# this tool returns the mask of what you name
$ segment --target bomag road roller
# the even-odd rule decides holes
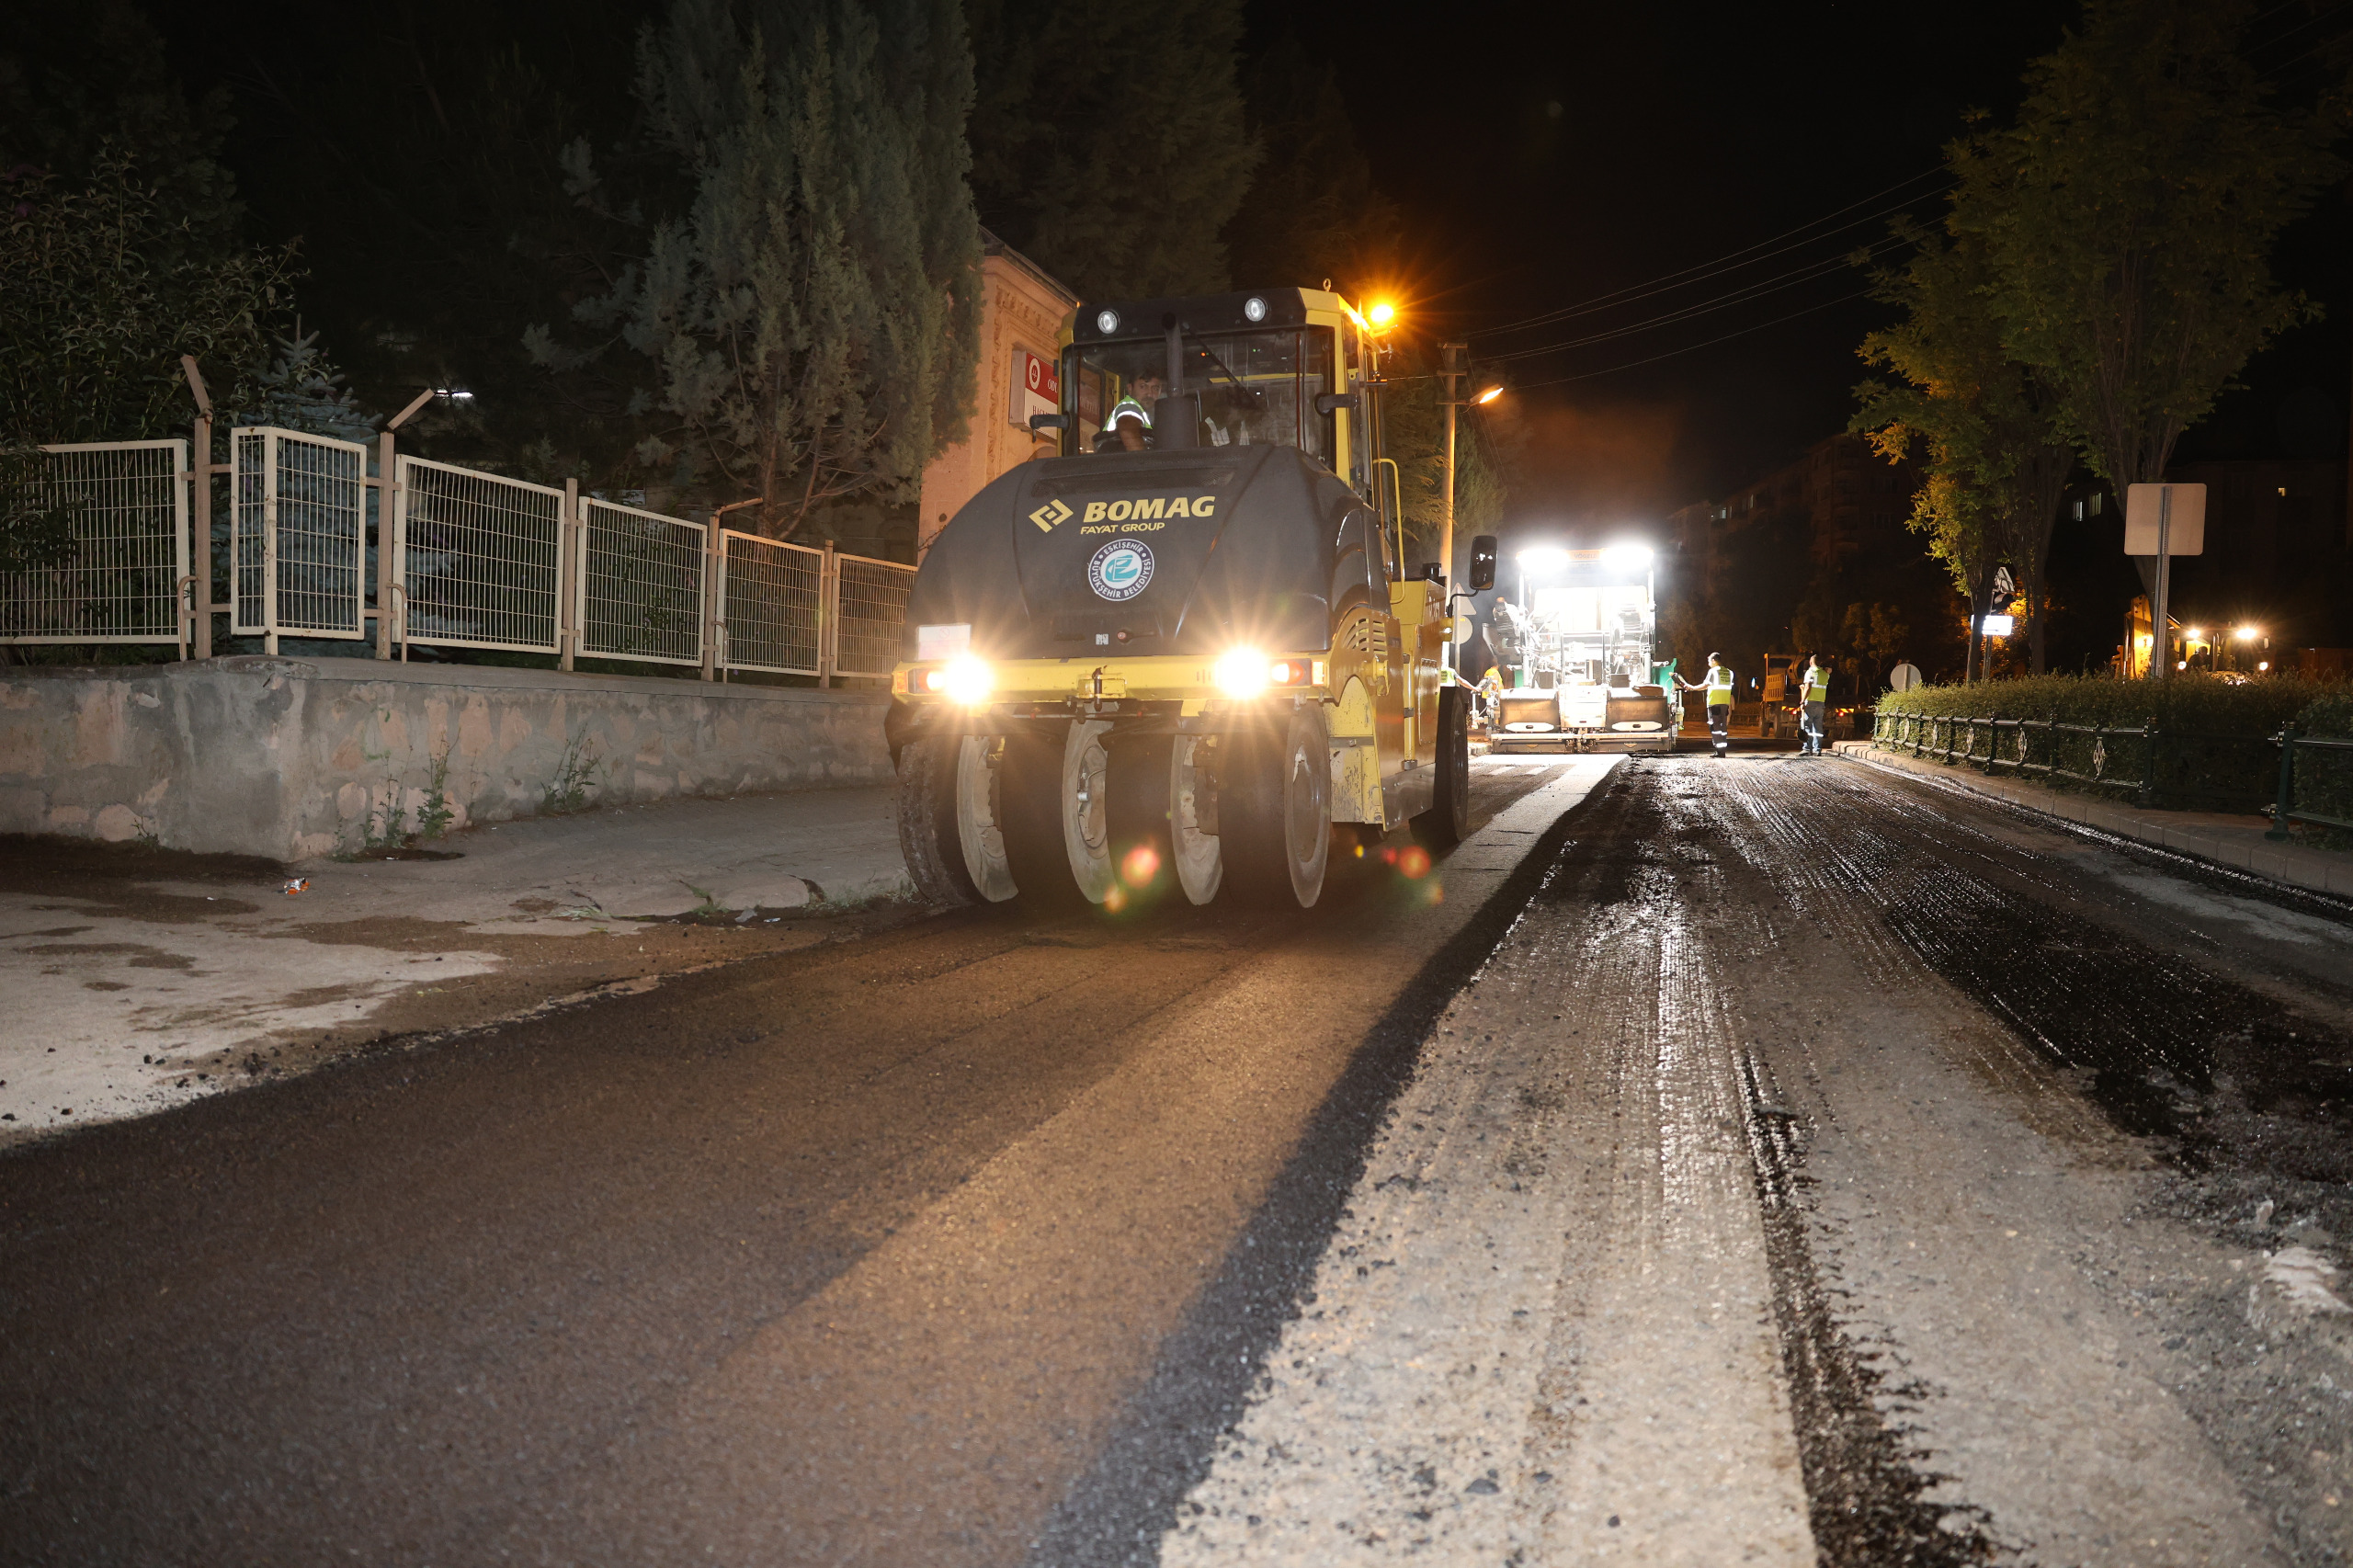
[[[945,525],[922,560],[906,608],[907,645],[893,676],[888,733],[898,771],[902,846],[918,892],[938,902],[1122,908],[1177,892],[1191,902],[1312,907],[1323,892],[1336,841],[1348,854],[1408,822],[1433,848],[1466,831],[1469,693],[1449,670],[1449,593],[1434,565],[1405,570],[1397,464],[1382,453],[1380,347],[1358,312],[1331,291],[1291,289],[1081,306],[1063,329],[1059,411],[1031,418],[1054,449],[991,483]],[[1473,540],[1470,588],[1492,585],[1494,540]]]

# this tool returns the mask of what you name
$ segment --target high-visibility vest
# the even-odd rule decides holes
[[[1722,705],[1728,706],[1733,703],[1733,676],[1729,667],[1720,665],[1711,665],[1706,674],[1707,705],[1711,707]]]
[[[1140,401],[1132,397],[1123,397],[1114,407],[1105,427],[1115,430],[1120,421],[1127,416],[1139,419],[1146,431],[1153,428],[1151,411]]]
[[[1826,669],[1816,666],[1809,669],[1806,675],[1803,689],[1803,700],[1807,702],[1827,701],[1829,673]]]

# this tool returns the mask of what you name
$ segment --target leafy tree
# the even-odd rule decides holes
[[[1394,389],[1384,395],[1383,417],[1386,454],[1398,462],[1407,540],[1407,569],[1438,558],[1445,499],[1444,381],[1402,353],[1406,362],[1386,369]],[[1455,491],[1456,561],[1467,561],[1463,540],[1477,533],[1494,531],[1501,517],[1506,494],[1499,463],[1476,411],[1458,410]]]
[[[972,97],[971,53],[954,0],[680,1],[641,44],[638,94],[649,139],[691,182],[691,201],[654,227],[645,256],[574,313],[612,335],[585,352],[567,351],[542,327],[530,334],[534,352],[549,365],[577,366],[619,344],[649,361],[641,411],[669,417],[641,450],[648,461],[676,461],[703,479],[764,496],[763,530],[786,536],[819,504],[857,494],[907,498],[934,450],[958,434],[972,402],[978,343],[980,250],[961,130]],[[574,184],[594,187],[584,148],[575,159]]]
[[[1328,277],[1354,295],[1393,278],[1404,223],[1401,210],[1377,188],[1343,101],[1336,67],[1311,62],[1294,39],[1286,37],[1250,62],[1245,76],[1249,127],[1266,155],[1225,232],[1233,276],[1245,285],[1314,286]]]
[[[218,87],[192,104],[169,68],[162,37],[131,0],[15,0],[0,26],[0,170],[51,176],[70,189],[92,183],[103,165],[119,168],[150,190],[160,233],[191,253],[233,249],[241,211],[234,180],[221,160],[222,142],[231,125],[228,91]]]
[[[403,429],[404,445],[452,460],[540,478],[578,474],[595,487],[640,487],[660,480],[630,460],[644,431],[628,409],[645,379],[601,362],[553,376],[526,350],[526,324],[565,318],[576,301],[610,290],[659,218],[675,215],[676,161],[625,139],[636,113],[631,40],[659,9],[653,0],[406,0],[390,7],[285,7],[238,40],[239,129],[228,142],[257,231],[301,237],[308,274],[302,302],[362,403],[397,409],[424,386],[465,388],[472,400],[435,402]],[[317,62],[347,55],[369,62],[365,71],[319,71]]]
[[[1905,313],[1899,325],[1868,335],[1859,352],[1867,362],[1899,378],[1859,386],[1859,409],[1851,425],[1892,461],[1899,461],[1916,445],[1926,447],[1931,482],[1915,494],[1912,527],[1928,536],[1932,554],[1948,565],[1972,605],[1972,655],[1983,647],[1975,619],[1988,612],[1994,568],[2005,555],[2018,566],[2029,609],[2029,639],[2035,674],[2042,669],[2046,569],[2058,504],[2075,456],[2053,421],[2058,397],[2045,379],[2015,360],[2005,343],[2004,324],[1992,308],[1993,274],[1983,246],[1966,231],[1954,240],[1899,225],[1914,250],[1904,268],[1880,273],[1873,292]]]
[[[1900,606],[1882,603],[1858,603],[1847,606],[1839,628],[1839,640],[1869,668],[1884,669],[1904,652],[1912,638],[1912,629],[1904,619]]]
[[[2117,487],[2160,479],[2181,431],[2205,415],[2250,356],[2288,325],[2317,316],[2317,306],[2274,283],[2268,258],[2275,236],[2341,168],[2326,149],[2342,126],[2336,101],[2310,114],[2286,114],[2268,105],[2261,80],[2234,50],[2251,6],[2246,0],[2088,0],[2082,28],[2027,72],[2028,97],[2009,129],[1976,134],[1955,146],[1953,230],[1984,246],[1988,294],[2006,350],[2051,389],[2052,422],[2101,478]]]
[[[155,187],[137,177],[128,157],[102,144],[86,186],[21,173],[0,185],[0,452],[15,453],[0,520],[0,572],[54,562],[70,548],[70,518],[41,502],[23,452],[43,443],[157,437],[177,429],[190,413],[178,357],[196,355],[228,402],[246,396],[265,350],[264,324],[282,303],[292,270],[285,251],[224,252],[202,239],[193,218],[168,216]]]
[[[1244,27],[1240,0],[1170,0],[1146,6],[1105,6],[1094,0],[973,0],[969,9],[977,54],[978,93],[971,120],[973,189],[981,215],[992,230],[1087,296],[1135,298],[1218,290],[1229,285],[1223,231],[1241,206],[1262,154],[1250,133],[1235,66]]]

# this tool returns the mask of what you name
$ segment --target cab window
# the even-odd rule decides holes
[[[1183,340],[1182,390],[1199,395],[1202,418],[1199,444],[1205,447],[1278,445],[1296,447],[1331,467],[1336,458],[1336,415],[1315,412],[1316,396],[1336,390],[1336,345],[1331,330],[1320,326],[1188,335]],[[1072,347],[1065,356],[1066,411],[1075,417],[1065,450],[1076,454],[1126,449],[1116,429],[1124,404],[1141,416],[1146,446],[1157,445],[1156,433],[1148,430],[1157,400],[1167,392],[1165,339],[1158,337]]]

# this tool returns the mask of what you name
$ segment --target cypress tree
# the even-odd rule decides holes
[[[983,218],[993,230],[1086,295],[1129,298],[1216,290],[1229,286],[1223,232],[1246,193],[1262,153],[1248,127],[1236,66],[1243,26],[1240,0],[1169,0],[1150,6],[1106,6],[1092,0],[974,0],[972,9],[979,71],[978,97],[971,124],[975,190]]]
[[[1233,275],[1241,286],[1313,286],[1328,277],[1350,295],[1394,278],[1403,219],[1397,205],[1377,188],[1341,96],[1337,68],[1312,63],[1295,40],[1286,38],[1253,62],[1245,77],[1251,126],[1267,156],[1225,233]]]
[[[957,435],[972,399],[980,305],[979,246],[962,130],[972,95],[971,52],[955,0],[680,0],[641,41],[638,94],[648,138],[691,184],[685,208],[654,226],[647,252],[610,290],[576,311],[583,322],[608,326],[648,364],[642,402],[659,426],[640,458],[685,467],[696,488],[761,495],[763,530],[783,537],[823,503],[858,494],[893,502],[912,497],[928,458]],[[568,358],[541,332],[536,348],[551,364]]]

